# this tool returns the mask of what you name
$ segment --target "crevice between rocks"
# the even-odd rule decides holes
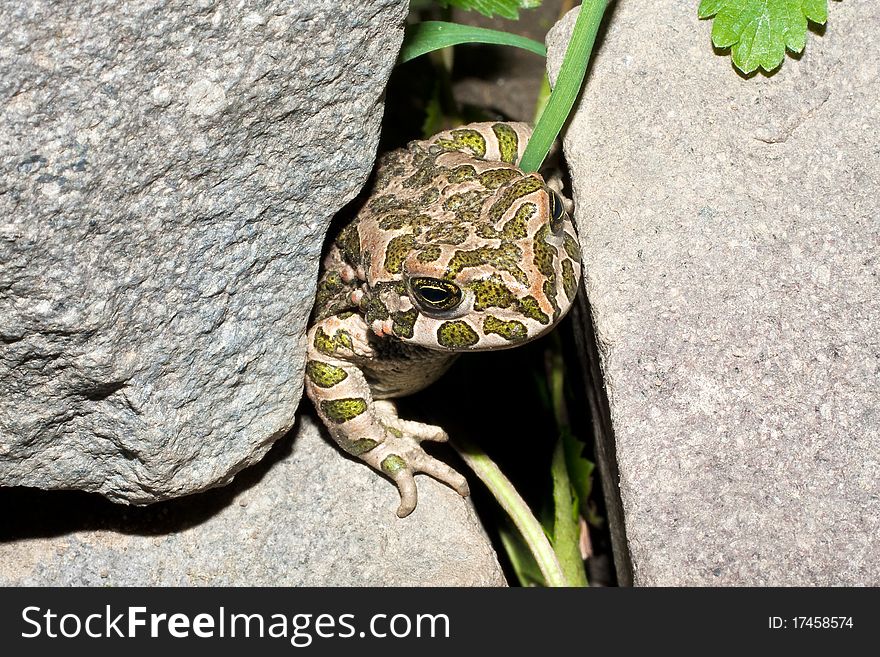
[[[583,287],[571,311],[576,345],[592,420],[596,459],[599,469],[609,525],[614,563],[619,586],[633,586],[632,562],[628,547],[623,509],[619,486],[619,472],[617,463],[615,442],[610,415],[610,409],[601,369],[597,341],[593,325],[591,308]]]

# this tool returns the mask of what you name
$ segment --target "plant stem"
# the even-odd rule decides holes
[[[451,443],[461,457],[487,487],[498,502],[509,516],[529,547],[548,586],[553,587],[565,587],[570,585],[565,576],[554,551],[541,526],[525,502],[509,481],[487,454],[471,443],[457,439]]]

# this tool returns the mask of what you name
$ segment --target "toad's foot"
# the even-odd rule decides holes
[[[438,427],[398,418],[393,404],[385,401],[376,401],[373,406],[386,430],[385,440],[369,452],[362,454],[361,458],[371,466],[391,477],[400,491],[401,501],[396,515],[401,518],[406,517],[415,509],[418,499],[417,488],[413,477],[417,473],[424,473],[451,487],[464,497],[469,495],[469,487],[464,477],[451,467],[429,455],[419,443],[424,440],[436,442],[444,442],[448,440],[447,434]]]

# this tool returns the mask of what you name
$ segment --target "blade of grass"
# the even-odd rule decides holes
[[[505,45],[521,48],[546,57],[546,47],[540,42],[518,35],[500,31],[441,21],[424,21],[407,27],[398,62],[403,63],[429,52],[451,46],[467,43],[483,43]]]
[[[456,439],[452,444],[461,457],[487,487],[514,523],[528,545],[548,586],[555,587],[565,587],[571,585],[567,580],[554,551],[542,527],[520,495],[487,454],[471,443]]]
[[[585,75],[598,29],[609,0],[584,0],[582,5],[554,88],[529,141],[519,166],[526,173],[537,171],[540,167],[565,122],[578,95]]]

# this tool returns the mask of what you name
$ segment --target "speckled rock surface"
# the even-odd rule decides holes
[[[405,0],[220,3],[213,0],[148,0],[137,3],[25,0],[0,3],[0,484],[97,491],[113,500],[146,503],[196,491],[228,480],[240,469],[256,461],[292,426],[301,392],[303,332],[313,299],[319,253],[329,218],[357,192],[372,168],[378,135],[383,87],[397,54],[408,4]]]
[[[450,489],[423,476],[419,477],[420,504],[411,516],[401,521],[395,514],[399,496],[393,485],[360,463],[340,457],[335,447],[322,437],[309,414],[300,420],[295,441],[285,437],[260,464],[240,474],[232,486],[143,508],[114,505],[94,495],[0,488],[0,504],[7,510],[0,534],[0,585],[87,585],[91,586],[168,585],[298,585],[502,586],[506,584],[494,553],[470,505]],[[339,478],[346,482],[346,495],[340,495]]]
[[[809,34],[806,52],[798,62],[788,56],[779,74],[741,79],[727,58],[712,54],[709,22],[696,20],[696,4],[669,0],[621,0],[617,5],[583,98],[565,139],[585,256],[586,284],[592,306],[616,441],[621,494],[636,585],[880,585],[880,291],[877,250],[880,239],[880,44],[873,36],[880,28],[880,14],[869,0],[831,3],[825,35]],[[571,17],[550,39],[550,65],[558,69]]]

